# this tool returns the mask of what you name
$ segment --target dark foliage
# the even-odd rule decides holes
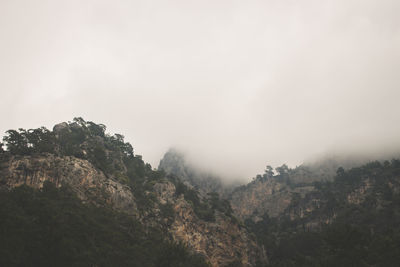
[[[66,187],[59,189],[49,183],[45,183],[43,189],[38,191],[26,186],[22,186],[10,191],[0,191],[0,250],[0,266],[120,266],[207,266],[202,258],[189,253],[183,245],[168,242],[164,240],[162,235],[155,229],[148,229],[144,230],[140,223],[127,215],[105,208],[82,204],[78,198]]]
[[[400,266],[400,161],[394,160],[390,162],[374,162],[346,171],[342,168],[338,169],[337,176],[333,182],[323,182],[315,183],[316,190],[302,198],[298,195],[294,196],[285,214],[277,218],[269,218],[266,214],[262,220],[256,223],[250,220],[246,221],[246,225],[256,235],[258,239],[268,250],[270,266]],[[318,204],[313,211],[300,216],[295,210],[303,209],[315,200]],[[361,200],[355,202],[348,200],[348,196],[355,193],[361,194]]]
[[[178,196],[183,194],[185,200],[192,204],[194,211],[199,218],[208,221],[215,221],[215,212],[217,211],[222,213],[227,216],[236,221],[236,219],[233,215],[233,212],[229,201],[225,199],[220,199],[219,194],[215,192],[208,193],[208,198],[200,199],[198,191],[187,186],[176,177],[170,176],[171,181],[173,181],[176,187],[176,192],[174,193]]]
[[[143,229],[142,225],[126,215],[114,212],[110,209],[84,205],[66,188],[57,189],[47,183],[43,190],[36,191],[27,187],[21,187],[9,192],[0,192],[0,246],[0,266],[206,266],[203,258],[192,255],[180,244],[169,243],[166,233],[160,229]],[[71,156],[87,160],[109,177],[116,179],[120,182],[129,185],[135,196],[136,204],[140,210],[151,210],[157,199],[152,191],[153,184],[165,178],[165,173],[155,170],[148,164],[144,163],[140,155],[135,155],[132,145],[124,141],[124,136],[118,134],[110,135],[105,133],[106,126],[75,117],[72,122],[56,125],[52,131],[45,128],[9,130],[3,139],[6,149],[0,142],[0,162],[3,168],[12,157],[47,154],[63,157]],[[174,213],[171,204],[161,206],[161,213],[167,224],[173,223]],[[196,194],[192,192],[192,200],[199,204],[195,200]]]
[[[0,160],[5,160],[12,155],[29,155],[50,153],[59,156],[72,156],[90,161],[95,167],[102,171],[105,175],[115,177],[119,182],[127,184],[131,187],[137,197],[139,208],[148,208],[152,206],[153,198],[143,193],[152,186],[152,181],[159,180],[164,176],[163,172],[156,171],[148,164],[144,163],[140,155],[134,155],[134,151],[132,145],[124,140],[124,136],[119,134],[110,135],[105,133],[106,126],[79,118],[75,118],[72,122],[65,123],[51,131],[44,127],[26,130],[21,128],[18,130],[11,130],[7,131],[3,139],[6,146],[6,151],[3,150],[3,143],[0,147]]]

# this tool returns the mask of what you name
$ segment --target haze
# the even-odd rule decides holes
[[[173,147],[186,151],[193,162],[227,176],[251,177],[263,170],[266,164],[278,165],[284,163],[294,166],[306,159],[332,150],[383,153],[400,148],[400,101],[400,0],[271,1],[83,1],[36,1],[0,0],[0,54],[1,132],[14,128],[52,127],[56,123],[69,120],[76,116],[107,125],[108,131],[122,133],[134,147],[136,152],[155,167],[168,148]]]

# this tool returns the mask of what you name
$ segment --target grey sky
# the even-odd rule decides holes
[[[48,126],[78,116],[108,125],[109,131],[122,133],[144,159],[156,167],[164,152],[172,146],[186,150],[191,158],[204,166],[229,175],[250,177],[261,171],[267,163],[277,165],[285,162],[295,165],[310,157],[332,150],[382,151],[400,147],[400,16],[400,0],[270,1],[194,1],[190,0],[174,1],[103,1],[99,0],[59,1],[0,0],[0,57],[1,133],[10,128]]]

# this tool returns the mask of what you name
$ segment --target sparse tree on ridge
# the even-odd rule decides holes
[[[19,131],[14,130],[10,130],[6,131],[7,135],[3,137],[3,141],[6,143],[8,150],[12,153],[19,154],[23,154],[27,153],[28,149],[28,146],[26,137],[24,134],[25,129],[19,129]]]
[[[274,171],[272,166],[268,165],[267,164],[265,172],[264,177],[268,178],[272,178],[274,175]]]
[[[283,175],[287,175],[289,172],[289,167],[285,164],[284,164],[281,166],[274,169],[278,172],[278,174],[282,176]]]

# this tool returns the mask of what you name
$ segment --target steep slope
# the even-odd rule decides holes
[[[235,219],[215,209],[215,214],[212,219],[201,219],[197,213],[188,193],[191,189],[187,188],[188,191],[178,195],[175,185],[169,181],[165,181],[154,185],[154,189],[157,194],[159,201],[159,206],[162,207],[166,205],[170,205],[174,212],[168,231],[176,241],[182,241],[195,251],[200,254],[205,256],[212,266],[226,266],[234,263],[241,266],[254,266],[258,263],[260,264],[267,261],[265,253],[248,235],[247,231],[239,225]],[[202,205],[201,202],[196,205]],[[180,183],[179,187],[183,186]]]
[[[191,253],[182,245],[173,243],[165,239],[160,231],[154,228],[144,229],[142,225],[130,215],[105,207],[99,207],[88,203],[84,204],[77,197],[68,185],[64,185],[57,189],[52,182],[44,182],[43,187],[38,189],[23,185],[10,190],[0,190],[0,229],[1,233],[0,246],[0,266],[14,267],[23,266],[38,266],[47,267],[58,266],[62,267],[77,266],[106,266],[147,267],[166,266],[170,267],[181,266],[189,266],[204,267],[208,266],[202,258]]]
[[[183,153],[175,149],[168,150],[160,161],[158,169],[164,171],[168,174],[178,177],[188,185],[192,186],[198,190],[203,195],[212,192],[216,192],[222,196],[226,196],[229,190],[229,188],[222,183],[221,179],[214,175],[208,172],[201,171],[192,166],[187,162],[185,157]]]
[[[250,219],[257,221],[265,214],[267,214],[271,217],[276,217],[283,213],[290,203],[291,203],[293,195],[299,194],[304,196],[308,192],[310,192],[314,187],[310,185],[298,186],[290,186],[273,178],[268,179],[257,179],[246,185],[236,188],[232,193],[229,198],[234,214],[243,220]]]
[[[267,213],[261,216],[257,221],[251,220],[246,221],[247,226],[255,233],[260,243],[264,244],[268,249],[268,256],[270,260],[270,266],[399,266],[400,262],[399,251],[400,233],[398,227],[400,220],[400,160],[394,160],[390,162],[374,162],[346,171],[342,167],[338,169],[337,174],[332,182],[320,182],[314,183],[314,189],[304,194],[293,194],[290,202],[284,210],[276,217],[270,217]]]
[[[314,189],[315,182],[325,182],[332,181],[335,177],[337,169],[342,166],[350,168],[363,160],[350,157],[348,158],[336,156],[337,157],[327,157],[311,162],[305,163],[292,169],[285,164],[274,169],[268,165],[264,174],[256,176],[251,182],[246,185],[235,188],[229,197],[234,213],[240,218],[244,220],[251,219],[256,221],[266,214],[271,217],[276,217],[282,214],[289,205],[293,198],[303,197]]]
[[[21,185],[27,185],[41,190],[46,182],[50,182],[59,188],[69,187],[84,203],[93,204],[99,207],[112,207],[116,210],[131,215],[138,220],[145,229],[158,229],[165,240],[180,242],[189,248],[192,252],[200,255],[213,266],[224,266],[235,263],[241,266],[254,266],[258,263],[266,262],[264,252],[238,223],[231,214],[229,203],[220,199],[215,195],[203,197],[195,190],[182,183],[178,178],[165,176],[164,172],[152,170],[150,164],[145,164],[140,156],[134,155],[132,145],[124,142],[122,134],[112,136],[105,134],[105,126],[77,118],[73,122],[57,124],[52,131],[42,128],[29,130],[9,131],[4,139],[8,149],[0,152],[0,188],[10,190]]]
[[[102,172],[98,170],[88,161],[70,156],[61,157],[50,154],[45,155],[11,156],[8,161],[2,162],[0,171],[1,183],[0,185],[9,189],[22,185],[28,185],[34,188],[40,189],[46,181],[54,183],[57,188],[67,184],[72,189],[83,202],[91,201],[97,203],[104,202],[111,205],[115,208],[130,214],[138,216],[138,211],[136,206],[135,199],[129,187],[120,183],[113,179],[106,177]]]
[[[293,169],[288,168],[285,164],[275,169],[276,175],[269,165],[263,175],[257,175],[249,184],[235,188],[229,197],[234,213],[243,220],[250,219],[256,221],[266,214],[271,217],[276,217],[282,214],[291,202],[294,196],[303,196],[307,193],[313,190],[314,186],[310,181],[320,180],[324,180],[324,177],[330,176],[330,171],[318,179],[318,174],[311,170],[316,169],[308,166],[302,165]]]

